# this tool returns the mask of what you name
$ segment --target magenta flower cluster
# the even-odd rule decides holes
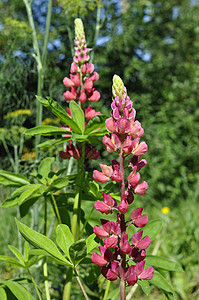
[[[142,213],[143,207],[131,211],[130,220],[125,220],[125,215],[134,199],[135,194],[144,195],[149,185],[144,181],[140,183],[141,178],[139,172],[147,163],[145,159],[140,159],[143,154],[147,152],[148,147],[145,142],[140,142],[140,138],[145,133],[139,122],[135,120],[136,112],[128,95],[121,79],[115,75],[113,79],[113,100],[111,105],[112,109],[112,116],[104,122],[109,133],[104,136],[103,141],[107,152],[111,153],[115,151],[119,154],[119,161],[113,160],[111,166],[100,164],[101,172],[94,170],[93,177],[97,182],[104,183],[110,180],[120,183],[121,200],[119,204],[109,193],[102,193],[103,201],[96,200],[94,207],[103,214],[110,214],[116,211],[117,215],[117,222],[101,219],[102,227],[98,226],[94,226],[94,232],[100,239],[104,239],[103,246],[98,247],[101,255],[94,252],[91,257],[92,261],[101,267],[101,272],[108,280],[113,281],[119,278],[131,286],[135,284],[138,280],[149,280],[153,277],[154,271],[152,267],[144,268],[145,264],[146,250],[149,246],[151,242],[149,236],[143,237],[143,230],[136,231],[130,240],[126,231],[128,226],[133,225],[137,228],[143,228],[148,222],[148,216]],[[131,168],[130,173],[125,180],[125,169]],[[129,158],[126,164],[126,158]]]
[[[88,61],[90,58],[88,54],[91,49],[87,48],[83,25],[82,21],[79,19],[75,19],[75,55],[72,62],[70,70],[70,78],[66,77],[63,79],[63,83],[66,87],[71,89],[66,91],[63,95],[66,101],[78,100],[81,108],[82,108],[84,103],[88,100],[92,102],[97,102],[100,98],[100,93],[93,87],[93,83],[99,79],[99,76],[97,72],[94,72],[94,65]],[[81,155],[81,144],[75,148],[72,142],[73,141],[69,141],[69,146],[66,146],[65,151],[60,151],[60,158],[67,159],[73,157],[76,159],[80,159]],[[90,119],[97,115],[101,114],[100,111],[96,112],[90,105],[84,109],[85,121],[85,128]],[[99,152],[95,147],[94,149],[90,144],[86,149],[85,155],[89,158],[95,160],[99,158]],[[71,132],[71,134],[64,135],[67,137],[72,137],[72,131],[71,127],[65,126],[61,127]],[[67,110],[68,115],[72,118],[71,110],[68,107]]]

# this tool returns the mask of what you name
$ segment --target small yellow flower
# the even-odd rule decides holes
[[[162,213],[166,215],[167,214],[170,212],[170,208],[168,207],[163,207],[161,210]]]
[[[5,117],[4,115],[4,119],[18,117],[20,115],[29,115],[31,114],[31,110],[27,109],[21,109],[8,113]]]

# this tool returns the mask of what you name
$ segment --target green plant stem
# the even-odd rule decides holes
[[[107,280],[106,290],[105,291],[104,295],[103,300],[107,300],[108,295],[110,287],[111,281]]]
[[[77,179],[76,186],[76,192],[73,209],[72,225],[71,230],[73,234],[75,240],[77,240],[79,239],[80,229],[80,223],[81,205],[81,196],[82,188],[84,177],[84,167],[85,149],[85,143],[81,143],[80,142],[82,151],[81,152],[81,157],[78,161]]]
[[[94,210],[94,205],[90,212],[87,218],[86,219],[80,234],[80,238],[79,236],[80,240],[82,236],[85,228],[88,222],[88,221],[90,218]]]
[[[93,50],[91,54],[91,57],[90,62],[92,63],[94,58],[94,54],[96,42],[99,35],[99,31],[101,26],[100,25],[100,17],[101,9],[100,4],[98,4],[97,9],[96,24],[95,29],[94,44]]]
[[[46,295],[46,300],[50,300],[51,299],[49,290],[48,275],[48,268],[46,258],[45,256],[43,266],[44,282],[45,289]],[[44,235],[47,236],[47,200],[45,197],[44,210]]]
[[[60,224],[62,224],[61,218],[59,212],[57,204],[54,196],[52,192],[51,191],[51,196],[55,210],[56,214]]]
[[[72,281],[73,269],[69,267],[67,271],[66,280],[63,293],[63,298],[61,299],[66,300],[70,300],[70,296]]]
[[[81,281],[79,276],[78,275],[76,268],[74,271],[75,271],[76,278],[84,295],[86,300],[89,300],[89,298],[87,294]]]
[[[29,270],[28,268],[28,272],[31,278],[31,282],[32,281],[34,286],[39,299],[40,300],[42,300],[42,298],[36,283],[32,275]]]

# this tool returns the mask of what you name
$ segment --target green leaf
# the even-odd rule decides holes
[[[183,270],[180,264],[177,263],[172,261],[167,258],[159,256],[149,255],[147,255],[146,260],[148,266],[152,266],[160,268],[165,270],[172,271],[183,272]]]
[[[8,245],[9,248],[18,259],[19,260],[24,264],[25,263],[24,258],[23,256],[17,248],[11,245]]]
[[[105,122],[105,121],[107,118],[107,116],[105,115],[98,115],[96,116],[95,116],[89,121],[87,125],[84,133],[89,135],[97,133],[99,130],[104,131],[106,131]]]
[[[95,199],[98,198],[99,190],[99,185],[94,181],[90,182],[89,183],[89,192],[88,190],[89,194],[91,194]]]
[[[148,235],[152,241],[153,240],[154,240],[160,231],[162,226],[162,221],[158,219],[156,220],[154,220],[150,222],[142,229],[143,231],[143,236]]]
[[[61,144],[70,140],[71,140],[71,137],[61,137],[63,138],[55,139],[51,139],[39,144],[37,147],[42,148],[51,147],[56,145]]]
[[[44,177],[45,178],[47,178],[51,168],[51,166],[55,159],[54,157],[47,157],[43,159],[39,167],[39,169],[38,173]]]
[[[165,278],[156,270],[154,270],[154,274],[152,280],[151,278],[150,283],[161,289],[162,289],[173,294],[175,294],[175,293],[173,289],[166,278]]]
[[[71,101],[69,105],[69,107],[71,111],[73,119],[78,125],[83,135],[84,131],[85,121],[84,113],[80,106],[74,101]]]
[[[65,176],[64,178],[59,178],[55,179],[51,185],[52,186],[58,189],[61,189],[73,183],[74,183],[74,178],[75,177],[71,178],[70,174],[69,176]]]
[[[16,196],[11,196],[11,197],[6,199],[1,205],[1,207],[8,208],[8,207],[12,207],[18,205],[19,198],[18,195],[14,195]]]
[[[24,202],[26,201],[39,190],[42,185],[41,184],[38,184],[34,185],[30,185],[31,187],[29,188],[20,195],[18,205],[20,205]]]
[[[24,265],[22,264],[16,259],[15,258],[2,255],[0,255],[0,260],[5,262],[8,263],[13,264],[11,265],[16,265],[16,266],[24,268]]]
[[[94,240],[96,236],[94,233],[92,234],[86,239],[87,253],[87,254],[92,251],[92,250],[98,246],[98,243]]]
[[[0,300],[7,300],[7,296],[6,293],[4,289],[0,287]]]
[[[8,186],[13,187],[20,187],[20,186],[29,184],[29,180],[25,177],[21,175],[1,170],[0,171],[0,185]]]
[[[50,125],[41,125],[43,126],[39,126],[32,128],[28,129],[25,133],[27,135],[37,136],[38,135],[47,136],[58,135],[71,134],[71,131],[66,130],[62,128]]]
[[[75,267],[76,266],[77,266],[81,260],[85,257],[86,257],[87,253],[86,241],[82,239],[72,244],[69,249],[69,254],[72,261]]]
[[[57,226],[56,231],[57,236],[56,241],[59,246],[62,250],[67,256],[69,259],[69,248],[74,242],[74,238],[68,226],[64,224],[61,224]]]
[[[27,241],[25,241],[24,246],[24,251],[25,261],[28,261],[29,259],[29,252],[30,250],[29,245]]]
[[[138,280],[137,283],[141,288],[146,295],[148,296],[150,294],[151,290],[149,283],[147,280],[142,280],[144,281]]]
[[[83,135],[77,134],[73,132],[72,135],[72,141],[74,141],[83,142],[88,140],[88,135]]]
[[[34,297],[21,285],[16,282],[10,280],[8,281],[3,281],[3,284],[6,285],[15,296],[18,300],[34,300]]]
[[[18,228],[23,237],[30,243],[37,248],[43,249],[44,250],[49,253],[52,257],[54,257],[64,264],[64,265],[71,266],[71,263],[67,260],[65,258],[60,252],[52,240],[51,240],[45,236],[31,229],[22,223],[17,220],[16,220]]]
[[[73,129],[74,131],[80,134],[81,134],[81,131],[77,123],[68,116],[67,111],[63,108],[55,101],[49,97],[47,97],[47,100],[41,97],[37,96],[36,95],[37,100],[44,106],[49,110],[55,115],[59,118],[67,125]]]

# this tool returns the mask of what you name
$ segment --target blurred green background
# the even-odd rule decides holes
[[[122,78],[137,112],[137,117],[145,131],[144,138],[150,149],[145,157],[148,163],[142,172],[142,178],[148,182],[149,189],[145,196],[137,199],[144,207],[150,219],[161,218],[164,224],[162,232],[159,237],[160,243],[157,254],[173,258],[182,263],[185,273],[171,273],[172,283],[178,294],[179,299],[199,299],[199,187],[199,17],[199,0],[169,0],[165,1],[151,0],[96,1],[86,0],[54,0],[43,92],[43,96],[50,96],[66,108],[65,100],[62,95],[65,90],[62,81],[64,77],[69,75],[74,37],[74,19],[79,16],[83,20],[88,47],[93,48],[92,59],[100,78],[95,87],[101,94],[101,100],[92,107],[110,116],[112,78],[115,73]],[[34,140],[23,136],[24,129],[35,126],[36,110],[37,72],[33,54],[31,31],[23,1],[15,0],[2,0],[0,4],[0,115],[0,168],[12,172],[17,171],[26,176],[35,166],[34,155],[35,157]],[[12,243],[15,230],[14,218],[15,210],[8,210],[0,208],[2,224],[0,231],[1,254],[7,253],[7,243]],[[41,46],[43,41],[47,8],[47,1],[34,0],[32,6],[37,32]],[[56,156],[57,167],[67,164],[59,159],[58,154],[62,147],[56,146],[42,153],[42,157],[48,155]],[[44,108],[43,115],[44,124],[61,124]],[[103,147],[97,146],[101,153],[101,161],[109,164],[113,156],[106,154]],[[1,278],[10,277],[14,271],[3,265]],[[100,29],[96,39],[96,18],[100,11]],[[154,288],[152,299],[165,299]],[[1,202],[10,193],[9,189],[2,189]],[[18,171],[15,165],[16,151],[18,162]],[[97,162],[92,162],[91,167],[98,168]],[[139,291],[136,298],[143,299]],[[163,206],[170,209],[162,210]]]

